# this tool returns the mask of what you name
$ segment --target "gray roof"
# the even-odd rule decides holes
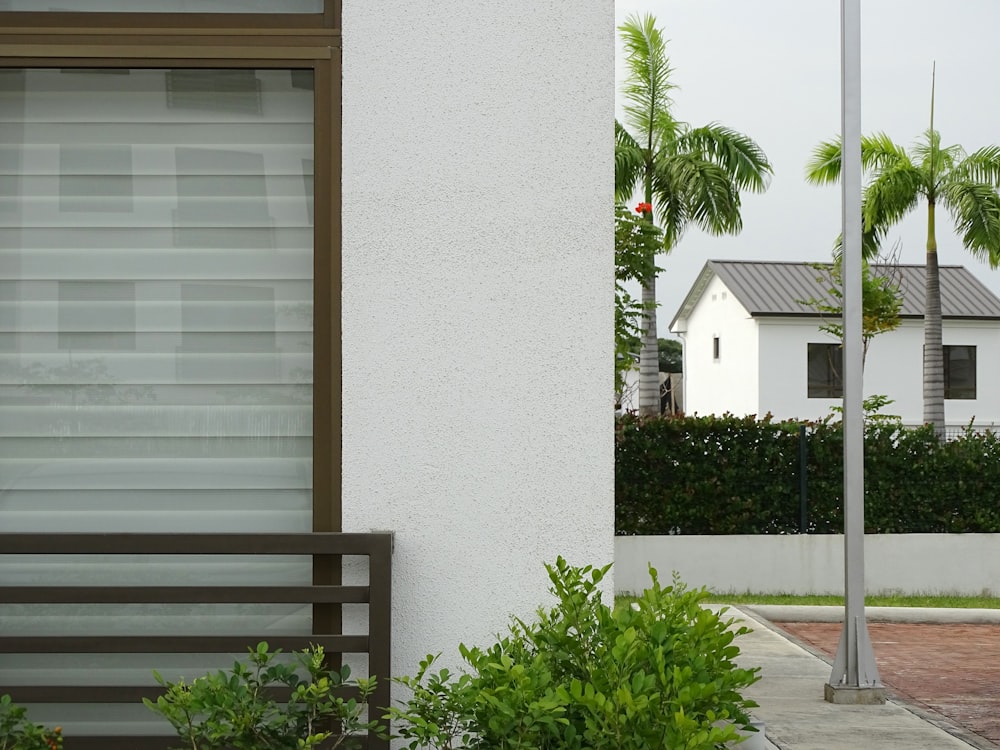
[[[817,316],[815,310],[796,301],[828,298],[821,270],[816,269],[816,263],[749,261],[725,261],[713,260],[707,262],[671,323],[671,329],[680,318],[686,318],[697,303],[712,277],[717,276],[752,316]],[[963,266],[940,266],[942,317],[956,319],[981,319],[1000,320],[1000,299]],[[886,269],[896,281],[903,296],[901,318],[923,318],[925,266],[921,265],[900,265]]]

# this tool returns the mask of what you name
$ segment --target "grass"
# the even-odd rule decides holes
[[[913,596],[890,595],[866,596],[866,606],[893,607],[966,608],[1000,609],[1000,597],[986,596],[921,595]],[[820,605],[844,606],[844,597],[837,595],[798,595],[742,593],[744,594],[712,594],[707,601],[715,603],[733,604]]]
[[[988,596],[924,595],[908,596],[887,594],[889,595],[866,596],[866,606],[877,607],[969,608],[1000,609],[1000,597]],[[839,595],[802,595],[780,594],[760,594],[747,592],[739,594],[729,593],[723,594],[711,593],[705,601],[709,603],[717,603],[733,605],[753,604],[768,605],[795,605],[844,606],[844,597]],[[621,596],[615,598],[620,605],[632,601],[635,597]]]

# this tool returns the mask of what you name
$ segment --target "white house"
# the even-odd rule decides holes
[[[841,404],[840,353],[838,340],[818,329],[824,320],[801,300],[826,298],[821,272],[808,262],[707,261],[671,323],[670,330],[684,341],[684,401],[687,414],[770,414],[779,419],[816,419],[828,415],[831,407]],[[989,426],[1000,423],[1000,387],[991,375],[1000,369],[1000,300],[963,266],[940,267],[945,366],[945,408],[948,427],[969,425]],[[904,264],[894,270],[903,299],[899,329],[873,337],[867,355],[864,378],[864,395],[882,394],[895,401],[882,411],[900,416],[907,425],[922,422],[922,371],[924,267]]]
[[[548,599],[546,561],[605,564],[613,560],[613,426],[607,403],[612,381],[612,145],[614,13],[612,1],[531,3],[287,0],[0,0],[0,536],[30,532],[17,545],[73,532],[393,533],[391,675],[411,673],[425,654],[441,652],[454,667],[458,642],[480,643]],[[115,734],[121,747],[146,747],[120,737],[164,731],[133,695],[109,686],[152,684],[151,668],[193,678],[204,663],[178,648],[156,655],[68,653],[81,638],[140,638],[171,630],[208,637],[332,633],[342,607],[294,602],[145,605],[70,601],[59,604],[4,604],[0,621],[0,686],[20,686],[35,721],[62,725],[71,738]],[[4,555],[0,584],[88,584],[91,597],[112,583],[145,584],[166,569],[166,586],[218,575],[226,583],[336,584],[331,556],[317,551],[270,569],[246,562],[198,569],[198,562],[114,561],[43,554]],[[344,604],[344,637],[364,616],[365,604]],[[97,683],[108,689],[90,705],[72,703]],[[83,648],[130,648],[104,639]]]

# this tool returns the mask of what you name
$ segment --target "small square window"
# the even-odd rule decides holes
[[[943,349],[944,361],[944,398],[949,399],[976,399],[976,346],[964,345],[953,346],[945,345]]]
[[[814,343],[809,343],[807,353],[807,398],[842,398],[843,394],[842,368],[843,362],[843,350],[840,344]]]

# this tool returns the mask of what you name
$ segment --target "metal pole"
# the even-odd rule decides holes
[[[800,519],[799,530],[802,535],[808,532],[808,509],[807,476],[808,451],[807,444],[807,428],[803,423],[799,430],[799,465],[800,471],[799,475]]]
[[[825,687],[826,700],[836,703],[883,703],[885,699],[866,626],[864,607],[864,509],[862,381],[861,292],[862,253],[861,198],[862,167],[861,162],[860,0],[841,0],[842,140],[842,149],[843,329],[844,333],[843,374],[844,507],[845,519],[845,620],[840,642],[829,682]]]

